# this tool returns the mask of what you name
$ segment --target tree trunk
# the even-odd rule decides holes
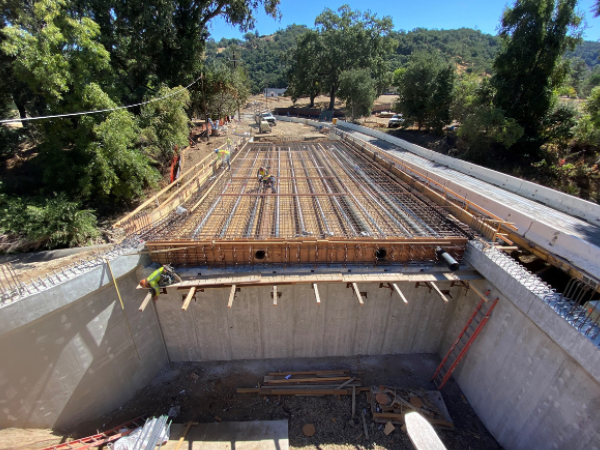
[[[316,97],[316,95],[311,94],[310,97],[310,101],[309,108],[314,108],[314,101]]]
[[[333,111],[335,107],[335,98],[336,86],[334,85],[331,90],[330,93],[330,99],[329,110]]]
[[[26,112],[25,103],[14,99],[14,102],[17,107],[21,119],[25,119],[27,116]]]

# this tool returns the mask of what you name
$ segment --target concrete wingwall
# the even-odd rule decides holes
[[[436,353],[447,321],[449,306],[426,288],[415,288],[415,283],[397,283],[410,301],[406,304],[388,288],[379,288],[379,283],[359,284],[360,291],[367,294],[362,307],[347,284],[333,284],[318,284],[322,304],[317,304],[312,287],[307,285],[279,286],[278,306],[273,306],[270,287],[247,287],[238,292],[231,309],[227,308],[230,289],[212,289],[197,293],[187,311],[181,311],[182,291],[161,297],[157,304],[158,313],[163,327],[166,345],[172,361],[194,361],[336,356],[416,353]],[[458,295],[459,288],[452,288],[452,295]]]
[[[567,333],[557,336],[557,340],[566,339],[580,341],[571,343],[580,348],[587,348],[587,339],[559,317],[540,299],[527,314],[515,304],[517,292],[508,292],[515,287],[510,283],[493,284],[486,280],[471,282],[481,291],[492,289],[491,297],[500,299],[490,319],[453,374],[468,400],[493,436],[507,449],[523,450],[536,449],[600,449],[600,383],[562,345],[551,338],[546,327],[565,324],[574,331],[573,336]],[[443,357],[457,337],[475,308],[479,298],[473,293],[458,295],[453,304],[453,311],[440,345],[439,354]],[[549,320],[540,326],[529,315],[547,313]],[[599,350],[592,345],[588,360],[593,358]]]
[[[134,264],[128,264],[118,272],[119,261],[112,262],[133,334],[132,338],[114,286],[105,268],[100,268],[31,298],[38,302],[28,305],[33,310],[46,308],[45,315],[16,321],[20,314],[14,312],[21,301],[0,309],[0,318],[12,320],[0,333],[0,428],[15,427],[69,429],[86,420],[93,419],[120,406],[133,396],[137,390],[145,386],[168,363],[155,311],[152,305],[142,314],[137,311],[146,293],[134,290],[138,282],[137,257]],[[80,284],[90,285],[92,291],[78,298],[74,290]],[[62,299],[53,310],[49,310],[50,299]],[[67,292],[74,296],[67,302],[63,302]]]

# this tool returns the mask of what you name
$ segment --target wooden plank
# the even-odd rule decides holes
[[[262,388],[237,388],[236,391],[236,393],[245,394],[255,393],[259,393],[261,389]]]
[[[198,422],[191,422],[191,421],[186,424],[186,427],[175,448],[175,450],[179,450],[181,447],[192,425],[198,425]]]
[[[405,304],[408,304],[408,302],[406,298],[401,291],[397,285],[398,284],[392,283],[392,285],[393,287]]]
[[[342,381],[349,380],[351,377],[341,377],[321,378],[317,379],[313,378],[300,378],[292,379],[294,378],[286,379],[269,379],[269,377],[264,377],[263,383],[278,383],[307,382],[317,382],[338,381]]]
[[[353,377],[351,378],[337,387],[337,389],[341,389],[343,388],[350,383],[356,379]]]
[[[470,283],[469,284],[469,288],[473,290],[478,296],[486,302],[489,302],[489,298],[486,296],[481,292],[474,286]]]
[[[357,285],[356,283],[352,283],[352,287],[360,305],[364,305],[364,302],[361,295]]]
[[[314,283],[312,284],[315,295],[316,300],[317,304],[320,304],[321,302],[319,293],[318,288],[316,283]]]
[[[148,292],[139,309],[139,311],[144,311],[150,301],[153,297],[153,293],[152,292]]]
[[[441,291],[437,286],[435,283],[431,282],[429,283],[440,297],[446,304],[447,302],[448,304],[449,300]]]
[[[308,375],[315,374],[313,375],[321,374],[336,373],[334,374],[343,373],[349,374],[349,370],[332,370],[330,371],[320,371],[298,372],[284,372],[272,373],[268,373],[267,376],[272,376],[303,375]]]
[[[231,309],[235,295],[236,291],[236,286],[234,283],[231,288],[230,295],[229,294],[228,308]]]
[[[190,303],[196,292],[196,287],[192,287],[188,293],[183,304],[181,309],[185,312],[188,308]]]
[[[235,284],[237,285],[260,282],[261,278],[261,274],[252,274],[254,275],[225,277],[217,277],[208,279],[188,280],[173,284],[168,287],[173,288],[179,288],[188,289],[192,287],[198,287],[214,285],[231,285]]]
[[[395,420],[401,423],[404,423],[404,414],[391,413],[381,412],[383,413],[374,412],[372,415],[374,419],[377,419]]]
[[[347,389],[339,390],[304,390],[282,389],[267,389],[261,388],[259,395],[351,395],[351,390]]]
[[[278,297],[277,292],[277,286],[275,285],[273,285],[273,289],[272,293],[273,299],[273,306],[277,306],[277,301]]]

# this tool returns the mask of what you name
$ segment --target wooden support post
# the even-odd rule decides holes
[[[449,301],[448,299],[441,291],[437,286],[435,283],[431,282],[429,283],[436,292],[445,303],[448,303]]]
[[[277,306],[277,286],[275,285],[273,285],[273,290],[272,294],[273,298],[273,306]]]
[[[356,387],[354,386],[352,386],[352,419],[354,419],[355,415],[356,397]]]
[[[364,305],[364,301],[363,300],[360,292],[356,283],[352,283],[352,285],[355,295],[356,295],[360,305]]]
[[[150,301],[153,297],[153,295],[152,291],[150,292],[148,292],[139,309],[139,311],[144,311],[144,310]]]
[[[468,283],[470,289],[471,289],[482,299],[486,302],[489,302],[489,298],[484,294],[482,293],[470,283]]]
[[[408,301],[407,300],[401,291],[396,283],[392,283],[392,285],[394,289],[399,295],[406,305],[407,303],[408,305]]]
[[[188,308],[190,303],[196,292],[196,287],[192,287],[188,293],[183,304],[181,309],[185,312]]]
[[[316,283],[313,283],[312,286],[315,293],[316,302],[319,304],[321,303],[320,297],[317,285]]]
[[[232,285],[229,297],[228,306],[226,306],[230,309],[231,309],[235,295],[236,291],[236,285]]]

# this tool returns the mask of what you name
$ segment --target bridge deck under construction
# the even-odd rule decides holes
[[[188,212],[177,215],[151,231],[146,240],[150,250],[165,250],[154,254],[153,260],[181,264],[332,263],[402,263],[435,261],[435,247],[440,246],[460,259],[469,235],[467,228],[450,219],[445,211],[416,192],[375,160],[349,144],[339,141],[315,142],[249,143],[233,156],[231,172],[218,172],[182,205]],[[277,178],[276,193],[257,182],[257,171],[262,166]]]

